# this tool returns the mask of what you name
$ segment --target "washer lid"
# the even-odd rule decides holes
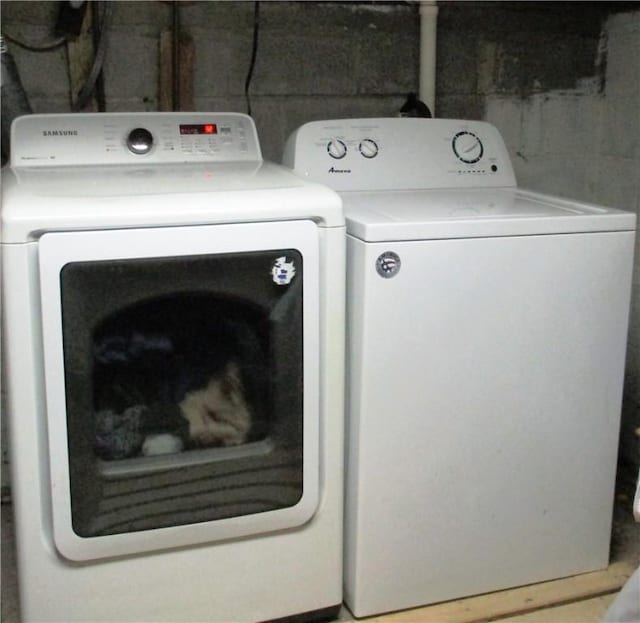
[[[589,232],[635,230],[636,216],[632,213],[578,202],[518,189],[469,189],[465,190],[443,190],[341,193],[345,210],[348,233],[367,242],[531,235]]]

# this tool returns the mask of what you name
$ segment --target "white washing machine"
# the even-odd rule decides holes
[[[345,600],[357,617],[527,584],[602,568],[608,563],[635,227],[633,214],[518,189],[506,149],[496,129],[483,122],[415,119],[359,119],[315,122],[303,126],[289,138],[284,160],[303,178],[321,182],[341,191],[347,222],[347,380],[347,446]]]
[[[302,181],[280,166],[263,162],[254,123],[248,116],[228,113],[28,115],[13,124],[11,167],[2,173],[3,365],[7,387],[21,611],[24,622],[261,621],[311,612],[330,615],[342,601],[342,520],[344,268],[345,230],[340,198],[330,189]]]

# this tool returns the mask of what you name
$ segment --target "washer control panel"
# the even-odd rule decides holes
[[[356,149],[356,144],[348,145],[343,139],[333,138],[327,142],[327,152],[329,156],[337,160],[339,160],[346,157],[350,149]],[[379,149],[377,143],[372,139],[365,138],[357,143],[357,151],[365,158],[373,158],[377,156]]]
[[[516,185],[510,159],[502,138],[495,127],[485,122],[442,119],[398,118],[374,118],[368,119],[334,120],[313,122],[303,125],[290,136],[285,147],[284,164],[294,169],[303,177],[324,183],[337,190],[366,190],[477,187],[507,187]]]
[[[260,161],[262,157],[254,122],[250,117],[237,113],[89,113],[85,114],[34,115],[17,118],[12,127],[12,148],[11,165],[15,167],[73,166],[109,164],[152,163]]]

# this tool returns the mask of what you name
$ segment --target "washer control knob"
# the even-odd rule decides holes
[[[359,150],[362,156],[369,159],[373,158],[377,156],[379,151],[379,147],[375,141],[371,139],[365,139],[360,142],[359,146]]]
[[[146,128],[135,128],[128,135],[126,143],[128,148],[132,153],[141,155],[146,154],[151,150],[153,143],[153,136]]]
[[[327,151],[330,156],[335,159],[340,159],[345,157],[347,152],[347,146],[342,140],[338,139],[331,139],[327,145]]]
[[[482,157],[484,153],[484,147],[479,137],[475,134],[465,130],[457,133],[453,138],[452,144],[453,150],[458,159],[465,163],[470,164],[478,162]]]

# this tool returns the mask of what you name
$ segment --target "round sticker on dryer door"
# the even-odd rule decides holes
[[[295,276],[296,272],[295,266],[293,261],[288,261],[286,256],[281,256],[275,260],[271,270],[272,280],[278,285],[289,285]]]
[[[388,251],[379,255],[376,261],[376,269],[379,275],[384,278],[391,278],[397,275],[401,267],[401,261],[399,256],[395,253],[391,251]]]

